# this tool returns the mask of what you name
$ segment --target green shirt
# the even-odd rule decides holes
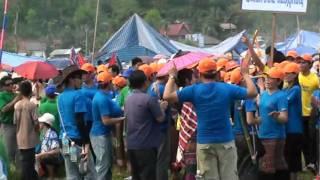
[[[127,86],[123,88],[120,92],[119,96],[117,100],[119,105],[121,106],[119,107],[123,107],[125,103],[126,99],[130,93],[131,92],[131,88],[130,90],[129,86]]]
[[[44,113],[48,113],[52,114],[55,118],[55,120],[52,126],[57,132],[59,135],[60,130],[60,126],[59,115],[58,110],[57,103],[56,99],[51,99],[47,98],[46,101],[42,101],[39,107],[39,111],[40,115],[43,115]]]
[[[9,103],[15,98],[15,94],[12,92],[5,91],[1,91],[0,94],[0,109],[1,109]],[[0,110],[0,122],[6,124],[13,124],[13,118],[14,110],[12,107],[12,109],[8,111],[3,113]]]

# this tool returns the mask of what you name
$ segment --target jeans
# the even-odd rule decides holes
[[[96,172],[94,168],[93,156],[92,156],[91,152],[89,152],[90,154],[88,160],[88,171],[86,175],[84,176],[81,175],[79,171],[79,159],[78,162],[72,162],[70,159],[70,155],[63,155],[64,159],[66,175],[66,180],[79,180],[83,179],[88,180],[94,180],[96,177]],[[82,147],[76,146],[79,154],[78,158],[80,156],[81,148]]]
[[[200,170],[200,174],[207,180],[238,180],[237,165],[237,152],[234,141],[225,143],[203,144],[197,144],[197,161],[198,169]]]
[[[170,132],[168,128],[167,132],[163,132],[162,135],[161,143],[158,149],[157,158],[157,180],[167,180],[169,179],[168,175],[168,171],[170,166]]]
[[[92,147],[96,157],[96,163],[95,167],[97,174],[97,180],[112,180],[112,166],[113,162],[112,149],[112,139],[110,135],[106,136],[102,135],[104,136],[90,136]]]
[[[20,155],[21,173],[21,179],[24,180],[28,180],[32,179],[33,180],[37,180],[38,178],[37,171],[36,173],[35,166],[35,148],[30,148],[32,149],[20,149]]]
[[[152,149],[132,150],[128,149],[128,155],[132,170],[132,179],[135,180],[154,180],[156,179],[156,175],[157,155],[157,149],[156,148]]]
[[[11,163],[15,163],[17,155],[17,148],[16,131],[16,127],[15,125],[7,124],[1,124],[1,133],[3,137],[6,149],[6,151],[8,154],[9,159]]]

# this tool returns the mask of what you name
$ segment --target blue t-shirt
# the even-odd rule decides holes
[[[286,136],[285,124],[284,123],[280,123],[275,119],[271,116],[269,116],[269,113],[274,111],[278,112],[287,111],[288,107],[288,102],[286,93],[284,91],[278,90],[270,95],[270,94],[266,91],[261,94],[260,100],[259,111],[260,115],[261,123],[259,126],[259,132],[258,134],[260,138],[265,139],[284,139]]]
[[[91,87],[87,86],[88,85],[83,84],[81,90],[81,91],[83,94],[85,96],[91,99],[92,100],[94,96],[98,90],[98,89],[97,85],[95,85]]]
[[[317,100],[320,101],[320,90],[316,90],[314,91],[312,96]],[[316,124],[317,128],[319,128],[320,126],[320,116],[318,116]],[[318,110],[319,112],[319,109]]]
[[[288,107],[288,122],[286,125],[286,129],[287,133],[303,133],[303,129],[302,114],[302,110],[301,93],[301,89],[299,85],[296,85],[291,88],[290,88],[283,90],[287,93]]]
[[[92,101],[92,108],[93,120],[92,127],[90,133],[90,134],[94,136],[109,135],[111,130],[111,126],[107,126],[103,124],[102,119],[102,117],[107,116],[112,118],[115,117],[120,117],[122,114],[121,108],[118,106],[116,102],[113,102],[108,93],[109,92],[98,91],[94,97]]]
[[[255,112],[257,108],[256,107],[255,101],[251,99],[248,99],[243,102],[239,101],[236,101],[234,108],[234,119],[233,132],[235,135],[239,134],[237,135],[243,134],[243,129],[241,123],[240,114],[241,116],[241,109],[244,108],[245,112]],[[248,128],[249,131],[251,131],[252,126],[249,125]]]
[[[87,113],[88,110],[87,107],[86,101],[84,101],[85,98],[82,93],[78,90],[73,89],[65,88],[63,92],[58,96],[58,108],[61,115],[61,119],[63,123],[60,123],[61,128],[60,132],[62,136],[62,133],[66,131],[67,136],[70,138],[77,139],[81,139],[80,132],[77,126],[76,119],[76,113]]]
[[[150,96],[155,97],[159,100],[163,98],[164,88],[165,90],[165,84],[155,82],[151,84],[148,89],[147,92]],[[161,130],[162,132],[166,132],[168,128],[169,122],[170,124],[171,114],[170,107],[168,107],[165,112],[165,121],[161,123]]]
[[[180,103],[187,102],[191,102],[195,107],[196,112],[198,120],[197,138],[198,144],[221,143],[228,142],[233,140],[234,138],[230,121],[229,119],[230,115],[230,111],[229,109],[232,103],[236,100],[245,99],[247,96],[247,89],[233,85],[228,84],[219,82],[213,82],[211,83],[201,83],[189,86],[177,92],[179,101]]]

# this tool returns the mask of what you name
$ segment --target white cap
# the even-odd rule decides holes
[[[20,78],[23,77],[18,74],[14,72],[13,74],[12,72],[12,79],[16,78]]]
[[[9,76],[8,72],[3,71],[1,72],[0,73],[0,81],[3,77],[8,76]]]
[[[41,122],[49,124],[51,127],[53,123],[55,119],[55,118],[52,114],[48,113],[43,114],[40,118],[39,116],[38,120],[40,122]]]

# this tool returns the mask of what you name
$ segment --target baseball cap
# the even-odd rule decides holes
[[[120,87],[121,88],[125,86],[126,86],[127,82],[127,80],[123,77],[119,76],[115,76],[117,77],[113,78],[112,83],[116,86]]]
[[[48,125],[52,126],[54,121],[55,121],[55,117],[51,114],[49,113],[44,113],[40,118],[39,116],[38,121],[43,123],[47,123]]]
[[[83,70],[87,72],[91,72],[89,73],[95,72],[95,67],[90,63],[86,63],[82,65],[81,68]]]
[[[217,70],[217,66],[215,61],[213,59],[209,58],[205,58],[201,60],[200,60],[199,64],[197,68],[200,73],[204,73],[212,71],[216,71]]]
[[[228,61],[225,66],[226,71],[230,71],[238,67],[239,67],[239,65],[236,61],[232,60],[230,61]]]
[[[5,76],[1,78],[0,83],[1,86],[5,86],[8,85],[13,84],[13,81],[11,77],[9,76]]]
[[[288,64],[283,68],[283,72],[286,73],[298,73],[300,72],[300,68],[299,64],[295,63],[290,63]]]
[[[274,63],[274,67],[276,67],[280,69],[283,69],[286,65],[290,63],[290,61],[282,61],[281,63],[275,64]]]
[[[138,69],[144,72],[144,73],[147,77],[151,77],[151,76],[154,72],[152,68],[148,65],[146,64],[144,64],[140,66],[139,67]]]
[[[218,59],[216,65],[217,63],[217,69],[220,70],[224,68],[225,68],[226,64],[228,63],[229,59],[225,58],[220,58]]]
[[[1,79],[6,76],[9,76],[9,73],[4,71],[0,72],[0,79]]]
[[[297,52],[295,50],[292,50],[288,51],[286,56],[289,57],[297,58],[299,56]]]
[[[56,91],[56,86],[54,85],[48,85],[45,89],[45,94],[48,95],[55,95]]]
[[[265,74],[269,77],[271,78],[280,79],[282,80],[284,77],[284,73],[281,69],[276,67],[274,67],[270,68],[266,73],[263,74]]]
[[[103,64],[99,65],[97,68],[97,72],[98,74],[102,72],[108,71],[107,67]]]
[[[109,83],[111,80],[112,82],[112,74],[107,71],[102,71],[104,72],[100,72],[97,76],[97,80],[100,84]]]
[[[313,58],[311,54],[304,54],[302,57],[303,60],[305,61],[312,62]]]
[[[239,84],[241,82],[242,78],[242,77],[241,73],[240,68],[238,68],[234,69],[232,72],[231,70],[230,77],[230,82],[233,84]]]

